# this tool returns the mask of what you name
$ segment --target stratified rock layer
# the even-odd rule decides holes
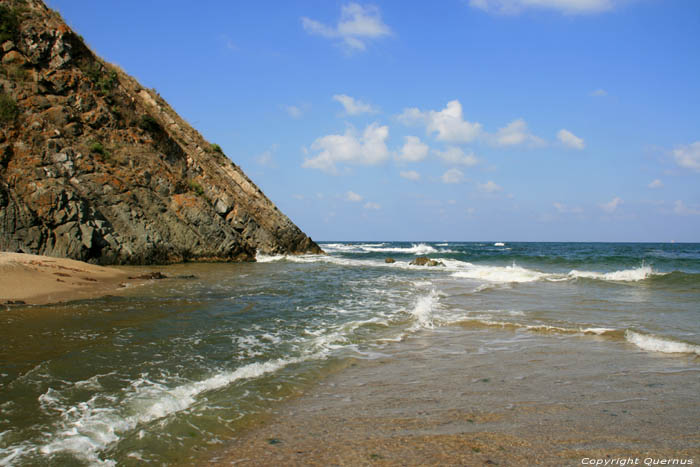
[[[244,261],[254,259],[256,253],[275,254],[321,253],[320,248],[282,213],[240,169],[223,154],[218,146],[209,144],[154,91],[142,88],[136,80],[95,56],[59,16],[38,0],[3,0],[0,5],[4,25],[0,37],[0,250],[57,256],[104,264],[140,264],[178,262],[192,260]]]

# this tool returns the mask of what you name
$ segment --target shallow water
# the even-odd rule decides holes
[[[700,343],[700,244],[664,244],[478,243],[333,243],[322,244],[328,255],[296,257],[261,257],[257,264],[191,264],[161,268],[167,276],[195,275],[194,279],[169,279],[126,290],[117,296],[53,306],[15,308],[0,312],[0,465],[59,464],[72,465],[162,463],[187,462],[235,437],[275,406],[345,364],[349,358],[386,358],[383,349],[419,334],[424,338],[441,329],[467,333],[493,330],[494,342],[481,347],[488,353],[496,350],[504,328],[515,338],[532,333],[549,335],[554,339],[601,339],[639,351],[697,362]],[[445,265],[431,268],[408,265],[409,260],[422,255],[439,260]],[[383,262],[390,255],[397,263]]]

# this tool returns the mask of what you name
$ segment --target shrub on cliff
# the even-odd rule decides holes
[[[0,6],[0,44],[8,40],[14,40],[17,38],[19,30],[19,20],[15,11],[4,6]]]
[[[8,123],[14,121],[19,114],[19,110],[17,105],[13,98],[4,92],[0,90],[0,120],[4,123]]]

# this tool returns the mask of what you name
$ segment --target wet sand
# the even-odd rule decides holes
[[[577,337],[498,330],[467,330],[459,328],[444,328],[386,346],[380,359],[355,361],[348,369],[325,380],[299,398],[277,408],[267,419],[206,460],[218,465],[586,465],[599,459],[630,465],[684,465],[700,463],[700,356],[684,354],[662,354],[645,352],[622,340],[585,336]]]
[[[99,297],[117,291],[125,286],[130,277],[144,273],[144,271],[135,268],[123,269],[111,267],[103,267],[69,259],[17,253],[0,252],[0,304],[45,304]]]

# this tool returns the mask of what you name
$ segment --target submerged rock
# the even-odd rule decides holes
[[[12,40],[0,46],[0,111],[0,250],[64,257],[100,264],[157,264],[188,261],[253,261],[256,253],[273,254],[322,253],[322,249],[286,217],[218,146],[209,143],[187,123],[153,90],[144,89],[135,79],[94,55],[62,19],[39,0],[4,0],[0,6],[13,15]]]
[[[444,263],[425,257],[417,257],[409,263],[410,265],[425,266],[433,267],[438,266],[444,266]]]

